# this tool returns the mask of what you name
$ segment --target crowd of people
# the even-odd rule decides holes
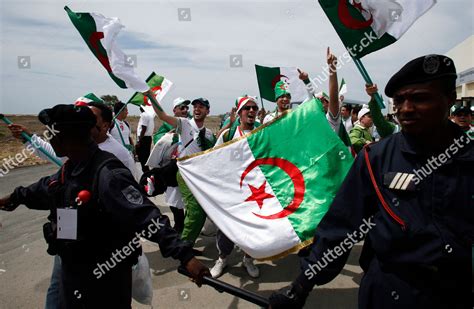
[[[316,93],[308,74],[299,69],[299,79],[307,86],[308,98],[303,104],[318,104],[332,129],[353,152],[355,161],[329,210],[317,228],[313,244],[300,252],[301,272],[290,286],[271,295],[271,308],[301,308],[314,286],[324,284],[335,278],[347,261],[348,251],[313,275],[307,275],[327,251],[339,244],[366,219],[373,217],[375,227],[366,236],[360,263],[364,273],[359,294],[359,308],[463,308],[471,294],[471,248],[474,237],[473,193],[474,151],[468,141],[445,165],[440,167],[418,185],[410,185],[412,174],[430,158],[444,152],[460,136],[473,137],[472,110],[466,106],[454,106],[456,71],[452,60],[442,55],[430,55],[417,58],[406,64],[389,80],[384,93],[393,100],[396,115],[384,117],[375,97],[378,85],[366,85],[369,103],[353,109],[338,92],[337,59],[328,48],[326,60],[331,69],[327,94],[323,92]],[[179,259],[199,285],[205,274],[217,278],[223,274],[235,244],[218,229],[216,236],[218,255],[210,270],[193,256],[204,254],[193,247],[206,221],[206,213],[193,195],[177,168],[174,160],[219,146],[233,139],[242,137],[261,125],[269,123],[291,109],[291,93],[281,80],[274,86],[276,109],[268,113],[260,108],[256,98],[248,95],[239,96],[218,133],[204,126],[210,111],[210,102],[204,98],[191,99],[175,98],[171,116],[156,101],[153,106],[156,114],[164,123],[155,133],[153,116],[141,109],[135,144],[130,126],[126,120],[128,112],[126,105],[120,102],[110,108],[100,101],[71,105],[59,105],[41,112],[38,119],[45,125],[54,125],[61,132],[48,143],[33,135],[23,125],[15,124],[8,126],[15,137],[22,139],[21,132],[29,134],[36,143],[64,163],[59,172],[28,187],[19,187],[10,195],[0,199],[0,209],[12,211],[21,203],[31,209],[51,210],[48,252],[56,257],[46,304],[47,308],[97,307],[130,308],[131,299],[130,272],[141,253],[139,249],[101,279],[93,278],[91,269],[125,244],[154,220],[160,223],[159,231],[145,237],[158,243],[163,256]],[[72,216],[77,225],[77,235],[60,236],[57,213],[75,212]],[[148,198],[165,191],[165,200],[173,215],[174,227]],[[260,277],[260,271],[252,257],[243,253],[242,264],[251,278]],[[439,63],[435,71],[425,69],[427,56]],[[72,295],[78,289],[84,292],[80,301]],[[141,167],[141,174],[134,161],[135,153]],[[390,293],[395,290],[401,298],[395,300]],[[88,198],[81,198],[83,190],[90,193]],[[390,202],[395,200],[398,206],[393,207]],[[167,177],[160,174],[166,169]],[[120,231],[113,235],[109,231]]]

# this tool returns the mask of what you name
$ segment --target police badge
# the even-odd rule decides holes
[[[143,196],[139,191],[138,189],[137,189],[131,185],[126,188],[122,190],[122,193],[127,200],[131,203],[137,205],[141,205],[143,202]]]

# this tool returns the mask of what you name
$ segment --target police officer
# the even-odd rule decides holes
[[[17,187],[11,195],[0,199],[0,209],[11,211],[21,204],[25,204],[28,208],[51,211],[50,222],[44,226],[45,237],[49,245],[47,253],[60,255],[62,261],[60,308],[131,308],[131,266],[136,263],[141,250],[139,238],[144,237],[159,244],[163,257],[172,257],[181,261],[192,275],[194,281],[200,284],[203,276],[210,271],[193,256],[191,244],[180,239],[177,232],[171,228],[167,217],[162,215],[155,205],[146,198],[130,172],[115,156],[98,148],[91,138],[91,130],[96,124],[96,118],[88,106],[58,105],[40,112],[39,119],[45,125],[54,126],[59,132],[50,142],[58,156],[70,158],[56,174],[46,177],[27,187]]]
[[[460,128],[448,120],[448,113],[456,98],[455,86],[456,74],[454,63],[450,58],[440,55],[428,55],[410,61],[390,79],[385,89],[386,96],[393,98],[397,115],[402,127],[402,132],[390,136],[377,143],[366,146],[359,154],[327,213],[317,228],[312,246],[302,259],[302,271],[289,287],[284,288],[270,297],[271,308],[301,308],[314,285],[323,285],[334,279],[346,263],[350,250],[355,243],[365,238],[360,260],[360,264],[364,272],[359,291],[359,308],[470,308],[471,280],[471,246],[474,236],[474,179],[474,150],[470,141]]]

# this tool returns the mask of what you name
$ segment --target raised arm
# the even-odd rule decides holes
[[[149,91],[142,93],[149,98],[152,103],[153,108],[155,112],[161,120],[167,123],[176,128],[178,124],[178,120],[176,117],[168,115],[157,101],[154,94],[151,90],[147,90]]]
[[[369,107],[372,119],[375,126],[382,139],[394,133],[395,128],[394,124],[386,120],[385,119],[382,113],[379,105],[375,99],[375,95],[378,91],[376,84],[372,85],[366,85],[366,90],[367,94],[372,98],[369,103]]]
[[[328,110],[332,116],[336,117],[339,112],[339,96],[338,91],[337,68],[337,57],[331,53],[329,46],[327,49],[327,63],[329,66],[329,105]]]

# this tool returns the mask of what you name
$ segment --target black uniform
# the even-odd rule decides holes
[[[474,155],[473,142],[454,124],[449,125],[455,130],[460,145],[450,159],[420,181],[416,181],[415,176],[422,176],[421,172],[414,176],[414,171],[420,171],[429,158],[407,134],[398,133],[366,148],[374,179],[384,200],[385,206],[381,202],[372,183],[364,150],[359,154],[327,213],[316,230],[314,245],[303,260],[302,273],[296,280],[308,293],[315,285],[322,285],[334,279],[344,266],[353,243],[349,235],[357,241],[366,235],[360,262],[365,273],[359,289],[359,308],[470,308],[471,278],[471,247],[474,237]],[[334,259],[329,253],[336,245],[347,250]]]
[[[160,250],[164,257],[171,256],[186,264],[193,256],[191,244],[180,239],[178,233],[170,227],[168,218],[162,215],[156,206],[146,198],[128,169],[110,153],[100,150],[95,143],[90,143],[89,159],[77,164],[68,160],[56,175],[43,178],[28,187],[18,187],[11,196],[11,204],[24,204],[30,209],[51,210],[51,224],[45,226],[45,235],[49,243],[48,253],[60,255],[62,263],[61,308],[131,308],[131,266],[136,262],[141,250],[139,246],[139,237],[144,237],[159,244]],[[68,207],[77,208],[77,240],[65,240],[57,239],[57,209]],[[78,193],[84,190],[88,191],[93,195],[87,203],[77,204]]]

